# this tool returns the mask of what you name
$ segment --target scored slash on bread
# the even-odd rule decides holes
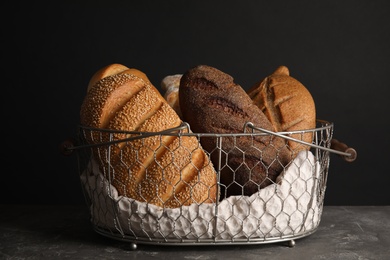
[[[158,132],[179,126],[182,122],[180,118],[151,83],[144,73],[136,69],[131,69],[119,64],[112,64],[101,69],[93,75],[88,86],[87,94],[82,104],[80,112],[81,125],[95,128],[116,130],[115,132],[93,131],[91,135],[86,136],[88,143],[102,143],[103,145],[93,148],[93,154],[100,164],[100,168],[105,176],[118,191],[120,195],[126,196],[141,201],[164,207],[177,207],[194,203],[211,203],[218,200],[217,187],[217,176],[212,164],[195,136],[154,135],[127,142],[120,142],[107,146],[103,144],[111,141],[118,141],[138,135],[137,133],[116,131]]]

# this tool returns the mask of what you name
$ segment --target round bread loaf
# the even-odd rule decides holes
[[[98,72],[104,78],[92,77],[95,83],[90,84],[90,88],[81,106],[80,117],[82,125],[94,128],[114,130],[110,132],[98,130],[86,136],[87,142],[103,144],[93,150],[93,155],[98,162],[104,175],[118,191],[120,195],[159,206],[172,208],[195,203],[213,203],[218,199],[217,188],[217,176],[212,164],[195,136],[163,135],[153,135],[124,142],[123,138],[139,137],[141,133],[150,133],[163,131],[181,125],[181,119],[167,103],[156,88],[151,84],[144,73],[138,70],[119,66],[114,64],[111,71],[109,66],[103,69],[104,73]],[[120,141],[109,146],[104,144],[109,141]]]
[[[258,83],[248,90],[248,94],[256,105],[261,109],[278,132],[286,132],[312,129],[316,127],[316,113],[315,104],[311,94],[303,84],[294,78],[290,76],[289,69],[285,66],[280,66],[270,75]],[[288,141],[288,145],[292,152],[294,157],[303,149],[308,149],[311,147],[294,141]],[[313,133],[309,131],[289,135],[292,137],[312,144]]]
[[[221,198],[241,194],[250,195],[262,188],[274,182],[283,169],[291,161],[291,156],[284,139],[269,135],[243,136],[238,137],[234,134],[243,133],[245,123],[250,122],[257,126],[271,131],[275,130],[271,123],[259,108],[255,105],[242,87],[234,82],[231,76],[213,67],[205,65],[199,65],[185,72],[181,79],[179,91],[180,107],[184,120],[190,124],[192,131],[199,133],[228,134],[220,140],[215,137],[204,136],[201,140],[202,147],[209,152],[214,165],[219,166],[220,172],[220,181],[222,185],[224,194],[221,193]]]

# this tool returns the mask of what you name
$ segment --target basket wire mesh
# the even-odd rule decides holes
[[[333,123],[317,119],[317,128],[291,132],[271,132],[248,123],[243,128],[243,133],[227,134],[192,133],[185,122],[179,127],[156,133],[130,132],[96,129],[80,126],[77,145],[70,148],[77,151],[77,155],[81,184],[89,210],[94,230],[100,234],[115,239],[131,242],[135,249],[137,244],[184,245],[262,244],[288,241],[290,246],[295,244],[294,240],[307,236],[315,232],[320,222],[323,206],[330,160],[329,152],[350,157],[349,153],[332,149]],[[132,146],[135,141],[141,142],[152,137],[160,139],[165,136],[174,136],[180,138],[193,135],[201,144],[202,138],[215,138],[216,147],[212,153],[223,153],[228,155],[230,151],[223,151],[221,143],[227,138],[253,138],[260,135],[277,136],[310,147],[297,154],[295,159],[283,170],[278,179],[250,196],[242,194],[227,197],[221,192],[227,185],[220,182],[219,175],[222,167],[228,167],[222,160],[213,166],[217,175],[217,200],[212,203],[194,203],[173,208],[155,205],[123,196],[113,184],[115,177],[115,168],[110,160],[111,154],[119,151],[118,146]],[[312,133],[312,144],[302,141],[304,134]],[[211,154],[206,152],[210,158]]]

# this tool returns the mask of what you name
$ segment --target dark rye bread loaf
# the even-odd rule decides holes
[[[235,83],[231,76],[213,67],[205,65],[199,65],[185,72],[181,78],[179,91],[180,107],[184,121],[189,123],[193,132],[200,133],[233,134],[242,133],[246,122],[252,122],[255,126],[274,131],[274,127],[260,109],[255,105],[242,87]],[[209,152],[214,166],[218,166],[220,161],[220,181],[226,187],[225,194],[221,193],[221,197],[244,194],[249,195],[274,182],[285,166],[290,162],[291,156],[284,139],[266,135],[259,135],[254,138],[250,136],[231,136],[222,138],[222,152],[220,157],[217,147],[217,141],[215,137],[201,137],[201,142],[203,148]]]

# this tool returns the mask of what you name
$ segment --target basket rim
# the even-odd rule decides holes
[[[330,136],[332,137],[333,123],[329,121],[317,119],[316,124],[321,126],[311,129],[282,132],[274,132],[269,130],[254,126],[254,124],[250,122],[246,122],[243,127],[243,131],[238,133],[195,133],[191,131],[190,126],[187,122],[183,122],[180,126],[157,132],[126,131],[89,127],[79,125],[79,139],[82,139],[83,133],[85,131],[95,132],[100,134],[105,133],[110,135],[109,141],[90,144],[85,144],[77,146],[74,146],[70,149],[88,148],[92,147],[112,145],[117,143],[130,142],[141,139],[157,136],[175,136],[180,138],[183,137],[194,137],[199,139],[204,137],[213,138],[221,138],[226,137],[230,138],[249,137],[253,138],[260,136],[277,136],[292,141],[315,148],[317,148],[344,155],[349,156],[349,154],[332,149],[319,145],[294,138],[293,135],[303,135],[309,133],[314,133],[324,131],[328,131]],[[112,138],[112,134],[126,135],[122,138]]]
[[[268,133],[261,132],[261,128],[256,126],[250,122],[246,122],[243,127],[243,131],[235,133],[210,133],[204,132],[200,133],[196,132],[192,132],[189,124],[183,121],[180,126],[167,129],[162,131],[152,132],[135,131],[119,130],[103,128],[99,128],[91,127],[79,124],[79,129],[116,134],[126,134],[139,135],[143,138],[150,136],[159,135],[189,136],[210,137],[236,136],[243,136],[250,135],[248,136],[261,135],[271,135]],[[319,131],[327,129],[332,128],[334,124],[329,121],[320,119],[316,119],[316,124],[320,126],[314,128],[298,130],[273,132],[274,133],[284,135],[295,134],[299,134]],[[257,132],[247,132],[246,128],[251,128],[254,130],[260,130]],[[183,131],[187,129],[187,132]]]

